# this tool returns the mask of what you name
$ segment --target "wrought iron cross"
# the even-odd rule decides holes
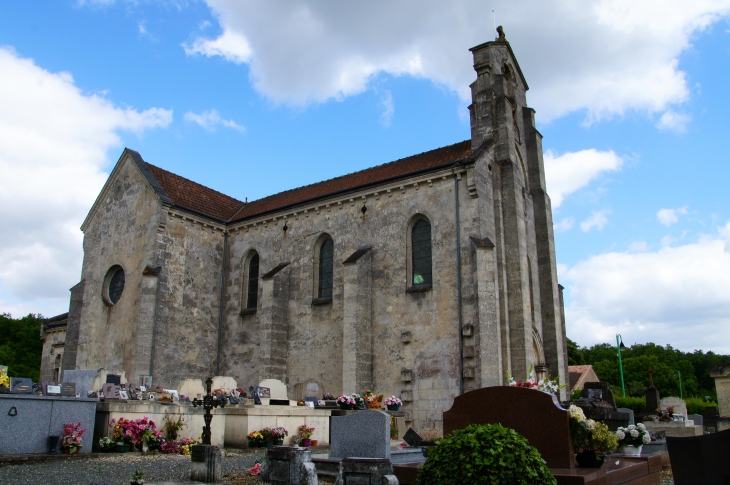
[[[210,425],[212,418],[211,410],[216,407],[224,408],[225,402],[222,400],[212,399],[211,390],[213,379],[209,377],[206,380],[207,393],[202,400],[195,398],[192,403],[194,407],[203,406],[205,412],[204,417],[205,425],[203,429],[203,445],[211,445],[211,430]]]

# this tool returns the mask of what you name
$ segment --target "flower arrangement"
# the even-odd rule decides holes
[[[335,400],[335,396],[331,393],[325,392],[323,395],[323,399],[326,400]]]
[[[0,369],[0,386],[5,387],[9,387],[9,378],[7,374],[7,369],[3,368],[4,369]]]
[[[597,454],[610,454],[618,447],[618,438],[605,424],[586,418],[582,409],[574,405],[569,406],[571,435],[575,452],[593,452]]]
[[[236,389],[239,395],[239,397],[244,398],[248,397],[245,390],[241,388],[238,388]]]
[[[264,437],[262,433],[259,431],[255,431],[250,433],[249,432],[248,438],[249,442],[249,446],[259,446],[263,445],[264,441]]]
[[[192,447],[201,443],[197,440],[192,438],[187,438],[177,441],[165,441],[162,445],[160,449],[161,453],[171,454],[190,455],[192,451]]]
[[[274,440],[283,440],[284,437],[288,436],[288,432],[285,428],[281,427],[271,428],[272,437],[273,435]]]
[[[309,427],[305,424],[304,424],[298,427],[298,435],[302,440],[306,440],[310,439],[315,429],[314,427]]]
[[[356,402],[354,398],[348,395],[344,395],[344,394],[337,398],[337,403],[340,404],[351,405],[355,406]]]
[[[135,444],[161,437],[161,433],[156,430],[156,425],[149,417],[145,416],[146,417],[135,420],[131,420],[121,417],[119,420],[113,419],[109,426],[114,428],[113,437],[117,442],[122,442],[130,444]]]
[[[384,402],[386,406],[398,406],[402,405],[402,401],[398,398],[394,396],[389,396],[391,397],[386,398]]]
[[[509,386],[514,387],[520,387],[531,388],[555,395],[562,388],[567,386],[567,384],[559,385],[559,378],[550,379],[549,376],[539,380],[537,378],[534,371],[534,366],[531,366],[529,370],[528,375],[524,382],[520,381],[516,381],[507,371],[507,376],[509,380]]]
[[[191,455],[193,446],[200,444],[200,441],[192,438],[186,438],[180,441],[181,445],[181,454],[186,455]]]
[[[262,465],[259,461],[254,466],[248,469],[248,471],[249,475],[254,476],[258,476],[260,473]]]
[[[163,429],[167,435],[168,439],[174,441],[177,436],[177,432],[183,428],[185,424],[182,414],[178,414],[176,418],[172,417],[171,415],[166,412],[164,419]]]
[[[373,392],[368,389],[365,389],[363,396],[365,402],[370,403],[375,401],[376,397]]]
[[[103,449],[108,450],[114,448],[115,444],[114,440],[108,437],[102,437],[99,441],[99,447]]]
[[[135,470],[131,475],[132,484],[137,485],[142,485],[144,482],[144,472],[139,470]]]
[[[620,426],[615,433],[618,439],[618,446],[633,446],[637,448],[645,444],[649,444],[651,441],[650,435],[644,424],[640,423],[636,425],[630,425],[626,428]]]
[[[656,411],[658,415],[658,421],[664,421],[666,422],[674,420],[674,410],[675,410],[673,406],[669,406],[665,409],[657,408]]]
[[[225,397],[229,396],[229,391],[221,388],[217,388],[219,389],[214,389],[211,394],[216,399],[220,396]]]
[[[64,424],[64,435],[62,439],[62,448],[67,449],[69,454],[75,454],[82,446],[82,440],[81,436],[86,432],[86,429],[81,429],[81,422],[76,423],[68,423]]]
[[[351,398],[355,401],[355,405],[358,407],[364,407],[365,405],[365,399],[360,395],[356,393],[351,394]]]

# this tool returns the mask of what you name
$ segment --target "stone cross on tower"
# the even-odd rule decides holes
[[[211,410],[215,407],[220,406],[222,409],[226,403],[222,400],[214,400],[211,394],[211,389],[213,380],[209,376],[206,380],[207,393],[202,400],[196,399],[193,400],[193,407],[203,406],[205,412],[204,417],[205,425],[203,429],[203,445],[211,445],[211,430],[210,425],[212,418]]]

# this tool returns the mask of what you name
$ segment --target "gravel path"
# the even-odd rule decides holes
[[[153,482],[176,481],[181,482],[190,481],[191,463],[190,456],[156,454],[144,456],[138,453],[104,455],[97,458],[79,459],[64,459],[35,463],[13,464],[0,467],[0,485],[41,485],[56,484],[79,485],[103,484],[110,485],[129,485],[131,473],[138,469],[145,472],[145,483]],[[240,476],[258,460],[262,460],[264,456],[263,450],[247,451],[225,450],[223,462],[223,475]]]

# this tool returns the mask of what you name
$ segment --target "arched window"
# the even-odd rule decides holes
[[[259,255],[255,253],[250,258],[248,264],[246,280],[247,287],[246,300],[246,310],[255,310],[257,307],[258,290],[259,270]]]
[[[317,297],[319,299],[332,299],[333,281],[333,266],[334,246],[332,238],[329,238],[323,241],[319,249],[319,261]]]
[[[411,270],[410,285],[426,285],[430,286],[432,283],[432,256],[431,233],[431,224],[427,219],[421,218],[412,226],[411,233]]]

